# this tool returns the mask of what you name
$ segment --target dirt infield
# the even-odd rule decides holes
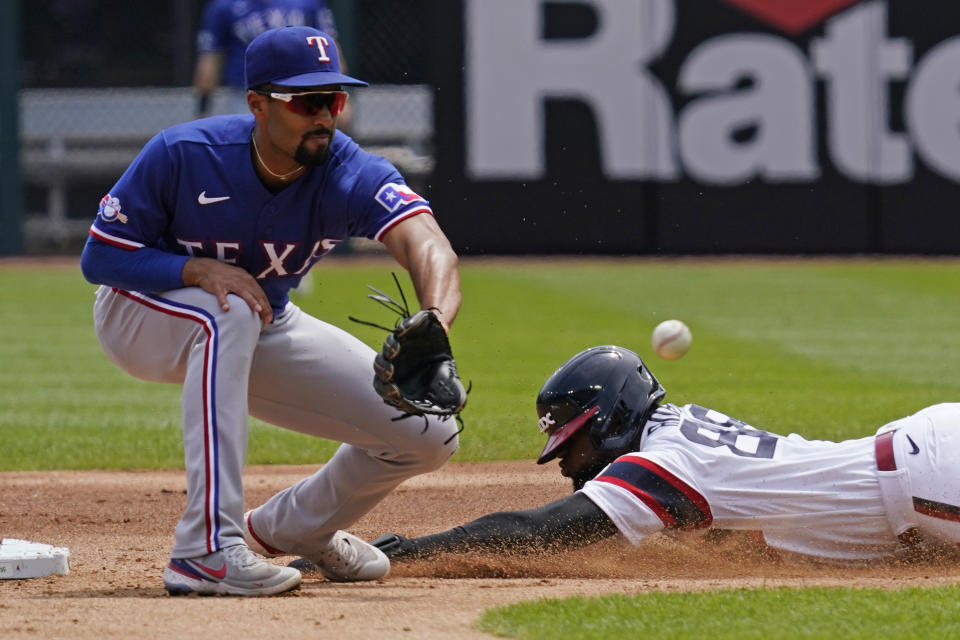
[[[172,530],[186,499],[183,472],[136,472],[41,472],[0,474],[0,537],[22,538],[71,548],[71,575],[29,580],[0,580],[0,625],[4,638],[220,637],[230,633],[245,638],[305,637],[336,633],[352,638],[485,638],[471,624],[485,608],[523,600],[609,593],[785,585],[927,586],[960,582],[960,559],[952,555],[879,568],[853,567],[839,568],[787,563],[768,558],[745,537],[720,537],[705,541],[701,534],[653,537],[640,549],[613,542],[553,557],[461,557],[395,566],[390,576],[379,582],[340,585],[309,576],[298,592],[274,598],[170,598],[162,588],[161,575],[172,540]],[[443,529],[493,510],[528,508],[565,495],[569,487],[550,464],[547,468],[523,463],[451,464],[439,471],[407,482],[352,530],[368,538],[389,530],[415,535]],[[312,471],[306,467],[252,467],[246,471],[246,500],[250,507]]]

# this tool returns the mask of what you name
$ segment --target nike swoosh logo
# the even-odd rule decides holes
[[[912,439],[909,435],[905,435],[908,441],[912,448],[912,449],[909,453],[912,455],[917,455],[920,450],[918,446]]]
[[[197,562],[193,561],[193,564],[200,569],[204,571],[213,577],[217,579],[223,579],[226,574],[227,568],[225,563],[220,569],[216,570],[212,569],[201,564]]]
[[[205,190],[199,194],[198,199],[198,203],[202,205],[211,204],[231,199],[230,196],[216,197],[207,197]]]

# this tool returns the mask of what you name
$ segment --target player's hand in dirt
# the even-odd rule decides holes
[[[259,314],[264,324],[270,323],[273,319],[271,306],[265,292],[253,276],[242,268],[209,258],[190,258],[184,265],[182,277],[185,286],[197,286],[216,296],[221,309],[225,311],[231,309],[226,296],[231,293],[241,297],[255,313]]]

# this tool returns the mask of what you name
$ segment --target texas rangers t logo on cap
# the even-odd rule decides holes
[[[311,27],[301,26],[286,26],[265,31],[252,40],[246,50],[244,60],[246,85],[248,89],[269,85],[296,87],[311,87],[335,85],[368,86],[365,82],[341,73],[339,54],[335,40],[327,34]]]
[[[327,55],[326,48],[329,44],[326,38],[322,36],[311,36],[306,38],[307,43],[312,46],[316,46],[319,50],[320,54],[318,58],[318,62],[330,62],[331,58]]]

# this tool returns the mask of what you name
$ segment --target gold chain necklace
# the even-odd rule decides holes
[[[265,171],[276,178],[282,180],[287,180],[291,176],[299,172],[304,169],[304,165],[300,165],[292,171],[284,174],[278,174],[269,169],[269,168],[264,161],[261,156],[258,149],[254,134],[251,134],[251,139],[256,156],[260,164]]]

